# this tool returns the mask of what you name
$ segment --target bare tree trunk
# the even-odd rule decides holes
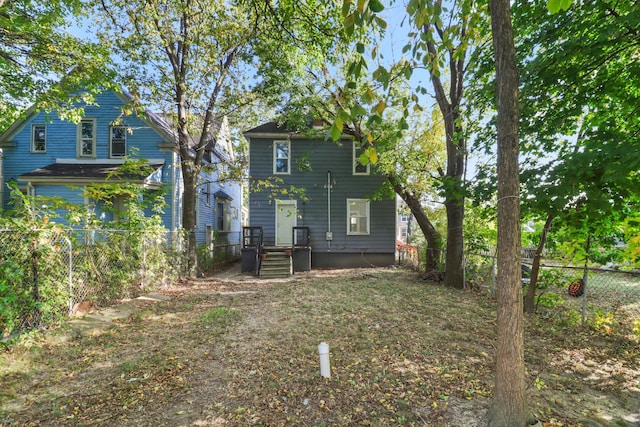
[[[530,280],[527,290],[527,293],[525,299],[525,312],[529,314],[534,313],[536,308],[535,299],[542,255],[543,250],[546,243],[547,235],[553,219],[553,215],[549,214],[547,217],[534,257],[531,271]]]
[[[426,214],[418,197],[414,194],[406,190],[392,175],[388,175],[387,177],[394,190],[405,202],[410,209],[427,241],[426,262],[425,271],[430,272],[436,270],[439,262],[442,249],[442,238],[431,222]]]
[[[513,31],[511,21],[509,0],[490,0],[493,41],[495,55],[498,108],[498,224],[497,327],[496,376],[492,405],[490,409],[488,426],[493,427],[524,427],[526,422],[526,407],[525,396],[523,318],[520,256],[521,252],[518,155],[519,147],[519,124],[518,79]]]
[[[447,231],[445,285],[451,287],[460,289],[464,288],[464,268],[463,264],[464,250],[463,232],[464,212],[464,197],[450,199],[445,203],[447,216]]]
[[[447,231],[445,277],[445,285],[460,289],[464,288],[463,249],[464,195],[464,175],[466,148],[466,141],[461,123],[459,109],[463,98],[466,50],[461,47],[456,52],[450,51],[448,67],[449,71],[449,88],[448,95],[438,73],[429,73],[435,93],[435,97],[443,117],[445,128],[447,159],[447,168],[444,180],[445,207],[447,214]],[[426,38],[427,51],[434,58],[438,57],[437,49],[429,34]],[[433,31],[440,31],[437,25],[429,23],[423,25],[422,31],[427,34]],[[465,23],[458,28],[463,39],[467,30]]]
[[[188,239],[187,245],[188,267],[188,274],[191,278],[197,276],[198,270],[196,232],[196,200],[197,196],[196,189],[196,181],[199,174],[194,171],[194,167],[191,160],[184,161],[183,159],[181,168],[184,187],[182,224],[182,228],[187,231]]]

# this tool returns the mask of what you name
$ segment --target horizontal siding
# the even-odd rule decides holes
[[[374,175],[364,176],[353,176],[352,171],[352,146],[350,141],[345,141],[342,145],[321,141],[312,141],[293,139],[291,143],[291,175],[277,175],[283,182],[282,187],[287,188],[291,185],[304,189],[307,201],[296,196],[298,208],[298,226],[309,226],[311,233],[311,243],[313,251],[349,252],[366,253],[393,253],[395,249],[395,201],[391,199],[370,202],[370,235],[362,236],[347,235],[347,198],[368,199],[385,181],[384,177]],[[269,204],[269,191],[256,192],[250,191],[249,217],[250,225],[264,227],[265,242],[272,245],[275,241],[275,204]],[[252,182],[263,180],[273,176],[273,140],[252,138],[250,142],[250,175]],[[329,224],[327,183],[329,170],[333,187],[331,191],[331,223]],[[312,171],[300,171],[297,166],[297,160],[307,158]],[[325,238],[329,226],[333,234],[333,239],[329,244]],[[275,198],[288,198],[283,195]]]
[[[12,139],[14,146],[3,148],[2,168],[4,183],[15,180],[24,173],[55,163],[57,158],[76,159],[77,125],[60,119],[57,114],[40,112],[30,119]],[[158,143],[162,142],[162,137],[144,121],[136,116],[121,116],[122,101],[115,93],[106,92],[97,96],[96,102],[98,106],[86,106],[84,118],[92,118],[96,120],[96,159],[109,159],[109,127],[115,121],[132,129],[127,136],[127,148],[129,153],[135,153],[135,158],[163,159],[165,163],[162,173],[162,181],[166,189],[166,201],[168,205],[162,217],[166,228],[172,228],[171,209],[173,174],[181,172],[173,166],[173,151],[158,149]],[[44,124],[46,128],[46,153],[31,153],[31,132],[32,124]],[[61,185],[51,185],[41,184],[36,186],[36,194],[56,193],[65,197],[73,193],[73,189],[62,190]],[[2,202],[5,209],[9,206],[9,192],[5,190]]]

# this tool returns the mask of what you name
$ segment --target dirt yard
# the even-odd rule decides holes
[[[320,271],[295,275],[289,279],[267,281],[231,274],[206,279],[185,281],[149,297],[127,302],[116,309],[101,310],[44,335],[34,335],[13,348],[0,350],[0,426],[436,426],[469,427],[486,425],[485,413],[491,398],[495,332],[495,301],[480,292],[456,291],[422,280],[413,273],[395,269]],[[526,354],[529,406],[539,426],[640,426],[640,350],[637,336],[625,322],[594,324],[582,331],[570,311],[561,306],[526,319]],[[330,346],[331,378],[320,377],[318,344],[324,340]]]

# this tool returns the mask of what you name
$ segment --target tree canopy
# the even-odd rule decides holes
[[[99,84],[104,84],[104,78],[108,73],[105,52],[96,44],[81,40],[65,30],[87,11],[84,4],[81,0],[55,0],[44,2],[35,2],[27,0],[2,0],[0,4],[0,91],[3,95],[0,101],[0,129],[6,128],[27,107],[36,102],[44,108],[52,108],[63,109],[68,106],[68,96],[81,87],[91,90]]]

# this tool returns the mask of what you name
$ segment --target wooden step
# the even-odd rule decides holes
[[[261,260],[261,265],[259,275],[262,278],[283,278],[290,277],[292,273],[292,256],[284,252],[266,252],[266,258]]]

